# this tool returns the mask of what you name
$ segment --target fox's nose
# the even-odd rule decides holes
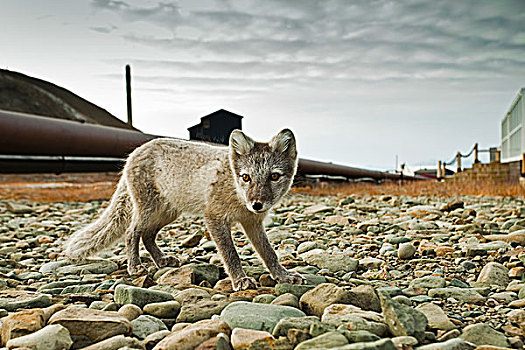
[[[260,202],[255,202],[252,204],[252,208],[257,211],[262,209],[263,207],[262,203]]]

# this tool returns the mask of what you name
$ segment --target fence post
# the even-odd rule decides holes
[[[446,164],[444,160],[442,163],[442,176],[444,180],[446,177]]]
[[[525,173],[525,153],[522,154],[521,167],[521,175],[523,176]]]
[[[478,143],[475,143],[474,148],[474,163],[479,163],[478,152],[479,152],[478,147]]]
[[[440,180],[442,177],[442,161],[438,161],[437,171],[436,172],[436,176],[437,180]]]
[[[457,169],[457,173],[461,172],[461,154],[458,150],[456,157]]]

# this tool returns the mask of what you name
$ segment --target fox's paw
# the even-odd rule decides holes
[[[147,270],[145,266],[141,264],[137,265],[128,266],[127,271],[128,269],[128,273],[130,276],[137,275],[143,275],[147,274]]]
[[[253,278],[245,276],[237,279],[233,280],[232,285],[233,283],[233,289],[236,291],[251,289],[256,289],[256,280]]]
[[[172,267],[176,267],[180,266],[180,261],[175,256],[171,255],[166,255],[162,257],[161,257],[158,262],[158,267],[160,268],[168,266]]]
[[[279,275],[274,278],[278,283],[301,284],[305,284],[306,282],[305,278],[301,275],[298,273],[294,271],[290,271],[286,270],[285,272]]]

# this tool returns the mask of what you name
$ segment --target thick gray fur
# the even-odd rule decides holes
[[[99,219],[72,235],[65,245],[65,256],[74,261],[83,260],[97,252],[109,248],[121,237],[125,235],[128,259],[128,273],[141,274],[146,271],[139,258],[139,241],[141,240],[158,267],[179,265],[175,256],[164,255],[155,242],[158,231],[164,226],[172,222],[182,213],[204,215],[207,227],[217,247],[236,291],[255,287],[255,280],[246,276],[243,270],[231,236],[231,226],[238,222],[242,225],[247,236],[270,272],[273,278],[282,283],[304,283],[304,279],[298,274],[287,270],[281,266],[264,230],[263,221],[269,211],[289,190],[297,168],[297,154],[295,138],[291,130],[283,129],[267,143],[256,142],[237,129],[230,135],[230,148],[195,142],[171,139],[156,139],[141,146],[131,153],[126,162],[121,179],[108,207],[104,211]]]

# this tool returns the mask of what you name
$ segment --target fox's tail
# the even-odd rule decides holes
[[[116,240],[124,235],[130,223],[131,216],[132,204],[128,193],[125,179],[121,178],[116,190],[108,206],[97,220],[73,234],[66,242],[64,246],[65,250],[64,253],[71,261],[81,261],[99,251],[110,248]]]

